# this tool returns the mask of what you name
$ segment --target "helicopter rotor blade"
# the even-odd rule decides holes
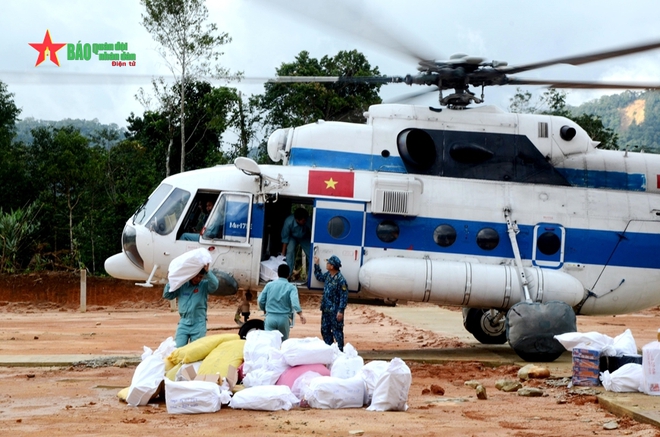
[[[618,57],[660,48],[660,41],[653,41],[655,42],[646,43],[618,49],[575,56],[561,58],[518,66],[499,68],[497,70],[506,74],[514,74],[522,72],[546,67],[558,64],[569,64],[575,66],[607,59]]]
[[[320,25],[343,34],[349,34],[361,40],[370,42],[390,52],[406,58],[407,60],[416,62],[431,59],[427,50],[420,50],[419,44],[409,44],[401,37],[402,33],[391,27],[381,26],[374,19],[373,12],[359,8],[360,2],[354,2],[334,0],[301,1],[293,2],[289,0],[257,0],[263,5],[288,14],[295,14]]]
[[[584,89],[649,89],[656,90],[660,89],[660,83],[650,84],[646,83],[611,83],[586,81],[554,80],[542,80],[518,78],[509,78],[506,84],[509,85],[536,85],[547,86],[551,88]]]
[[[421,96],[431,93],[440,91],[437,86],[432,86],[428,88],[418,91],[397,96],[391,99],[387,99],[382,103],[388,103],[392,104],[399,103],[404,103],[415,99]]]
[[[399,76],[279,76],[266,81],[269,83],[339,83],[365,83],[376,84],[399,83],[404,81],[404,78]]]

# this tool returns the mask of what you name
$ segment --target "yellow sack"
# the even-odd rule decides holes
[[[119,400],[126,402],[130,386],[120,390],[117,394],[117,398],[118,396]]]
[[[169,370],[176,365],[180,363],[191,363],[202,360],[221,343],[228,341],[240,339],[239,334],[218,334],[216,335],[206,336],[179,348],[175,349],[165,360],[166,366],[166,370]]]
[[[171,381],[175,381],[176,377],[177,374],[181,367],[182,367],[183,363],[179,363],[171,369],[167,371],[165,376]]]
[[[237,368],[243,363],[243,351],[245,340],[239,339],[238,340],[228,341],[219,345],[203,360],[197,373],[200,375],[213,374],[218,374],[223,377],[227,376],[229,364]]]

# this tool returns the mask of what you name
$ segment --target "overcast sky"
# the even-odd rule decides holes
[[[660,40],[660,0],[555,0],[551,2],[524,0],[418,0],[410,2],[387,0],[352,0],[352,11],[342,10],[341,2],[322,0],[291,1],[276,0],[276,7],[269,6],[272,0],[208,0],[210,20],[234,39],[225,47],[222,65],[234,71],[242,71],[247,78],[272,77],[280,63],[291,62],[300,51],[308,50],[312,57],[333,56],[339,51],[357,49],[384,75],[403,75],[415,72],[416,62],[401,54],[402,47],[440,60],[459,52],[502,61],[515,65],[617,48],[634,44]],[[130,112],[141,114],[145,109],[133,98],[141,85],[149,89],[149,76],[170,74],[156,50],[157,45],[140,23],[143,9],[138,0],[3,0],[0,16],[0,80],[6,84],[21,112],[20,118],[31,117],[48,120],[71,118],[95,119],[125,127]],[[524,78],[660,82],[660,49],[578,67],[563,65],[531,71],[519,75]],[[59,68],[49,59],[35,67],[39,53],[28,43],[42,43],[48,29],[53,42],[77,44],[126,43],[127,52],[135,54],[135,66],[116,67],[92,54],[90,61],[68,60],[66,46],[57,52]],[[506,109],[516,87],[486,88],[486,101]],[[402,84],[384,86],[380,96],[390,100],[414,90]],[[335,17],[333,28],[298,12],[310,5],[324,17]],[[577,104],[600,95],[593,92],[569,91],[569,103]],[[247,94],[261,93],[262,89],[258,84],[232,84]],[[438,101],[432,93],[415,102],[427,105]]]

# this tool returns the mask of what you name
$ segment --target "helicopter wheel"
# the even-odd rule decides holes
[[[463,308],[464,326],[481,344],[505,344],[507,340],[506,333],[506,326],[504,318],[500,317],[500,312],[496,310],[492,311],[487,309]]]
[[[245,339],[248,333],[254,330],[264,330],[264,321],[260,319],[250,319],[241,326],[238,333],[241,339]]]

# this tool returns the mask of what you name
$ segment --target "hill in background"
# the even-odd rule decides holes
[[[80,131],[82,135],[90,139],[93,143],[101,145],[108,149],[115,145],[125,138],[126,128],[121,128],[116,124],[102,124],[96,119],[91,120],[75,119],[64,119],[59,121],[39,120],[30,117],[16,122],[16,136],[13,141],[29,144],[33,142],[32,130],[41,127],[50,127],[59,128],[67,126],[72,126]]]
[[[580,106],[571,108],[575,115],[584,114],[598,115],[602,120],[605,127],[614,130],[619,136],[618,143],[621,149],[627,149],[633,151],[643,151],[655,153],[660,153],[660,93],[651,91],[638,92],[626,91],[622,93],[609,96],[604,96],[598,99],[584,103]]]

